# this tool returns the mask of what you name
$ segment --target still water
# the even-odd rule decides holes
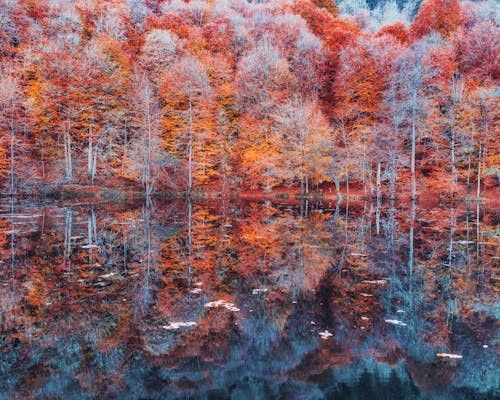
[[[0,399],[9,399],[489,399],[500,398],[499,350],[500,288],[499,209],[477,204],[394,206],[359,202],[348,204],[277,204],[269,202],[189,203],[178,201],[146,207],[140,204],[3,204],[0,208]]]

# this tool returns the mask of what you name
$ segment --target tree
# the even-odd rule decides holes
[[[374,135],[373,129],[381,119],[384,92],[388,85],[388,80],[395,68],[394,61],[401,47],[390,37],[361,39],[341,51],[339,67],[334,85],[335,95],[335,101],[334,116],[336,125],[340,131],[347,164],[352,156],[359,159],[359,168],[366,196],[369,185],[372,192],[371,180],[372,160],[368,159],[369,151]],[[349,180],[349,168],[346,164],[346,180]]]
[[[133,98],[132,100],[133,108],[132,122],[136,132],[129,145],[131,149],[130,154],[130,163],[129,170],[133,177],[139,176],[140,180],[144,187],[147,199],[153,194],[156,185],[159,179],[165,179],[168,169],[176,164],[176,159],[170,154],[166,150],[162,145],[161,138],[161,127],[162,115],[159,101],[154,92],[153,86],[147,78],[145,74],[135,70]]]
[[[165,71],[177,58],[179,44],[179,40],[176,34],[168,30],[160,29],[154,29],[147,34],[146,36],[144,45],[141,50],[140,62],[144,69],[149,72],[150,76],[157,85],[161,85],[161,79]]]
[[[418,40],[432,32],[437,32],[445,38],[447,38],[461,25],[463,20],[461,8],[458,0],[425,0],[422,4],[410,28],[411,35],[414,40]]]
[[[410,140],[411,154],[410,160],[411,182],[411,196],[414,200],[417,195],[416,172],[416,149],[419,132],[424,130],[430,95],[434,89],[433,83],[439,74],[439,70],[436,66],[432,64],[430,57],[431,51],[442,45],[442,41],[435,37],[431,36],[414,44],[404,52],[397,63],[397,69],[392,78],[391,84],[396,92],[398,100],[402,104],[405,117],[405,125]]]
[[[17,144],[16,139],[17,133],[20,129],[19,123],[21,118],[20,114],[21,102],[21,96],[18,78],[14,75],[13,71],[7,71],[5,68],[0,77],[0,176],[9,175],[9,192],[12,197],[15,191],[15,183],[16,163],[15,156]]]
[[[303,28],[300,32],[291,61],[291,67],[297,82],[297,89],[302,92],[302,96],[308,96],[317,97],[322,87],[321,67],[325,61],[325,57],[323,53],[323,44],[321,40],[306,29],[308,28]]]
[[[290,184],[300,183],[301,194],[308,194],[311,184],[318,184],[323,181],[328,180],[329,158],[333,151],[332,144],[332,133],[328,123],[316,104],[310,101],[305,101],[299,98],[294,98],[278,108],[274,115],[273,134],[273,142],[277,148],[277,152],[272,156],[266,169],[267,174],[275,174],[276,178]]]
[[[462,51],[459,57],[462,67],[467,76],[478,82],[482,82],[486,80],[489,82],[493,82],[499,79],[500,75],[500,28],[490,21],[484,21],[475,25],[469,30],[465,31],[462,42]]]
[[[174,136],[167,138],[176,153],[187,157],[187,173],[186,194],[189,196],[193,188],[193,176],[196,168],[195,147],[202,134],[210,130],[210,108],[212,92],[205,67],[195,57],[184,56],[168,70],[160,93],[165,106],[166,117],[164,121],[168,132]]]
[[[256,45],[239,63],[236,78],[236,83],[237,96],[240,103],[247,111],[255,113],[259,117],[263,118],[271,112],[276,103],[284,98],[287,94],[286,90],[292,78],[287,60],[281,55],[279,51],[272,43],[272,37],[265,35]]]

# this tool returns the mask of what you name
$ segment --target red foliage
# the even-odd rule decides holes
[[[399,43],[407,45],[409,41],[409,33],[407,28],[404,24],[400,22],[396,22],[395,24],[383,26],[376,34],[376,37],[391,36],[395,38]]]
[[[181,38],[187,38],[189,35],[190,29],[183,18],[179,15],[173,14],[164,14],[159,17],[155,16],[149,17],[147,21],[148,30],[155,29],[153,28],[170,30],[176,34]]]
[[[422,5],[411,27],[411,37],[413,40],[417,40],[434,31],[440,33],[443,37],[448,38],[452,32],[462,25],[463,21],[462,11],[458,0],[426,0]]]
[[[291,8],[293,12],[297,14],[302,16],[307,23],[312,32],[317,35],[323,38],[326,37],[329,28],[333,23],[334,19],[332,15],[327,10],[323,9],[318,9],[311,1],[307,0],[300,0],[294,4]]]

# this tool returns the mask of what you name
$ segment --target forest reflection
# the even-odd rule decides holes
[[[230,202],[196,203],[177,201],[146,206],[126,204],[4,204],[0,210],[0,399],[33,398],[225,398],[244,399],[395,398],[491,399],[500,395],[498,346],[499,292],[499,213],[482,204],[434,205],[411,204],[403,205],[354,202],[347,204],[278,204],[270,202]]]

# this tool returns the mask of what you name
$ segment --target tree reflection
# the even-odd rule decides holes
[[[438,394],[444,398],[490,398],[498,384],[494,338],[497,325],[498,216],[477,203],[423,209],[415,202],[408,205],[358,203],[328,208],[315,204],[237,203],[224,198],[224,203],[154,202],[144,205],[73,205],[36,207],[10,203],[0,211],[0,391],[8,397],[117,396],[123,398],[199,395],[278,397],[292,388],[296,396],[307,393],[347,395],[354,392],[423,397]],[[437,353],[462,354],[461,361],[445,362],[435,357]],[[324,340],[319,333],[332,333]]]

